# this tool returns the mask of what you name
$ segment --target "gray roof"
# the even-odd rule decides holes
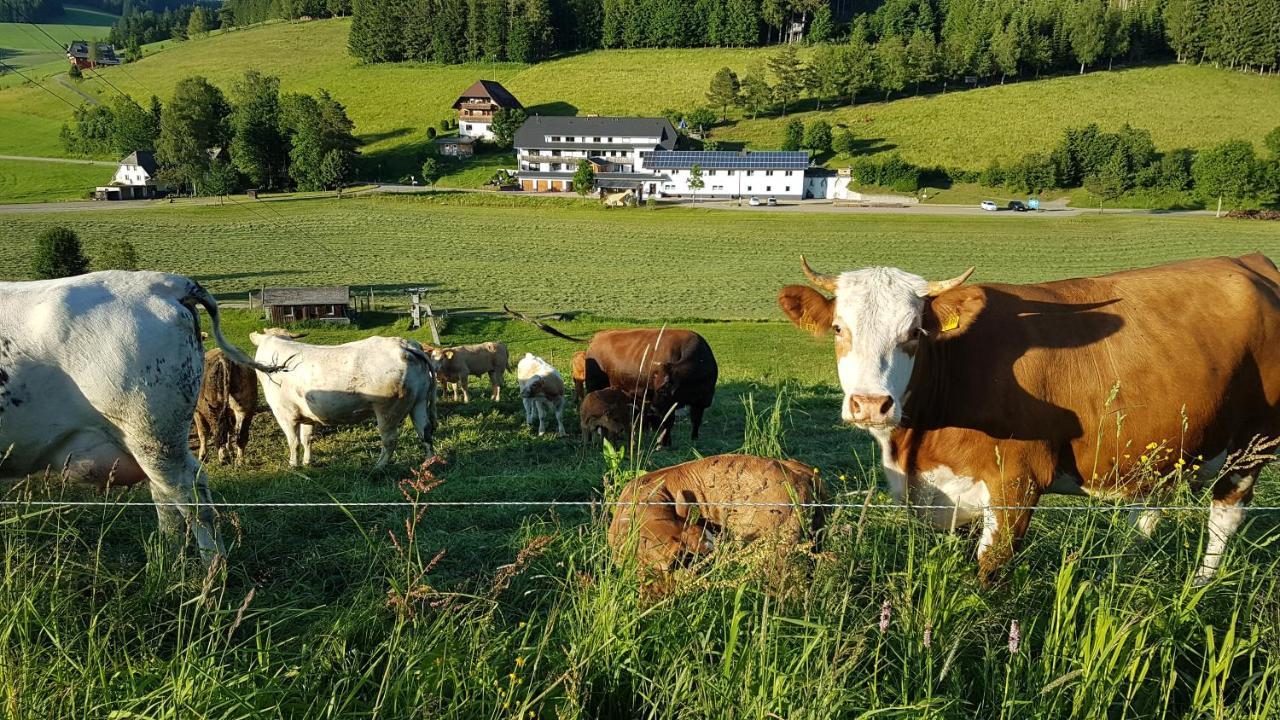
[[[640,153],[646,167],[654,169],[687,169],[696,164],[705,169],[805,170],[809,164],[808,152],[801,151],[762,151],[758,152],[742,151],[657,151]]]
[[[266,306],[287,305],[326,305],[330,304],[345,305],[349,303],[350,295],[349,286],[322,286],[320,287],[298,287],[264,288],[261,293],[262,304]]]
[[[149,150],[138,150],[123,158],[120,162],[121,165],[135,165],[140,166],[150,175],[155,176],[158,167],[153,152]]]
[[[545,136],[600,137],[639,136],[660,138],[659,144],[668,149],[674,148],[677,136],[675,129],[667,118],[611,117],[595,116],[531,116],[523,123],[514,138],[516,147],[546,146]],[[588,143],[566,143],[562,140],[558,143],[564,147],[577,147]]]
[[[67,56],[79,60],[88,60],[89,56],[89,43],[83,40],[72,40],[67,47]],[[119,64],[119,60],[115,54],[114,47],[108,43],[97,43],[99,54],[99,63],[105,65],[112,65]]]

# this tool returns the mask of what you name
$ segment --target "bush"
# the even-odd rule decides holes
[[[99,252],[92,257],[92,265],[95,270],[137,270],[139,266],[138,253],[132,243],[127,240],[108,240]]]
[[[846,129],[836,132],[832,140],[832,150],[838,154],[847,155],[852,155],[856,148],[856,140],[853,134],[849,130]]]
[[[36,251],[32,267],[33,273],[37,278],[44,279],[60,278],[83,274],[88,271],[89,263],[83,253],[80,241],[76,233],[66,227],[55,227],[47,230],[37,238]]]
[[[1004,171],[1004,183],[1007,188],[1014,191],[1029,193],[1039,193],[1053,185],[1054,175],[1054,164],[1048,154],[1042,153],[1030,153]]]
[[[797,119],[792,119],[785,127],[784,134],[784,138],[781,149],[785,151],[796,151],[800,150],[804,139],[804,127],[801,121]]]
[[[433,140],[437,137],[438,133],[435,127],[428,127],[426,131],[426,135],[428,140]]]
[[[831,152],[833,144],[832,131],[830,124],[823,120],[815,120],[805,130],[803,144],[804,148],[820,154]]]
[[[879,162],[870,158],[861,158],[854,161],[852,165],[853,178],[859,183],[887,187],[899,192],[909,193],[919,190],[922,173],[921,168],[911,164],[896,153]]]
[[[979,174],[978,181],[981,185],[989,187],[996,187],[1005,184],[1005,170],[1000,166],[998,161],[993,161]]]

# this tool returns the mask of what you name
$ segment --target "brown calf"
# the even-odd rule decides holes
[[[471,376],[489,376],[492,401],[499,401],[503,377],[508,365],[508,350],[503,342],[486,342],[446,348],[435,348],[431,350],[431,357],[438,366],[437,375],[442,391],[446,386],[451,387],[454,401],[458,400],[460,389],[463,402],[469,402],[468,381]]]
[[[197,456],[201,461],[205,460],[209,443],[216,447],[219,461],[226,462],[233,456],[237,460],[242,459],[249,440],[251,422],[257,406],[258,388],[254,369],[231,362],[222,350],[216,348],[205,352],[202,386],[195,410],[194,425],[199,444]]]

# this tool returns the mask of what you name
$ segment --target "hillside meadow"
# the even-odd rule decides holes
[[[345,104],[365,145],[360,170],[364,180],[395,180],[416,170],[426,149],[425,129],[447,115],[459,92],[480,77],[501,81],[534,113],[652,115],[668,107],[685,110],[704,104],[707,86],[715,70],[726,65],[741,73],[768,60],[771,49],[718,48],[597,51],[572,55],[529,66],[514,64],[360,64],[346,53],[347,19],[278,22],[187,41],[167,41],[151,47],[140,62],[100,71],[114,86],[140,99],[155,94],[166,99],[180,77],[203,75],[225,90],[250,67],[279,76],[285,91],[313,92],[324,87]],[[1127,122],[1150,130],[1159,149],[1206,146],[1237,136],[1258,145],[1280,116],[1280,88],[1275,77],[1259,77],[1202,66],[1164,65],[1050,78],[877,102],[869,95],[857,106],[815,112],[812,102],[800,103],[796,116],[807,122],[820,118],[850,128],[867,154],[896,151],[918,164],[980,169],[994,159],[1007,160],[1054,145],[1063,128],[1093,122],[1112,130]],[[34,87],[0,80],[0,125],[12,132],[0,133],[0,154],[61,155],[56,133],[71,112],[66,104]],[[714,130],[713,138],[760,148],[776,148],[782,141],[785,117],[744,118],[734,110],[729,125]],[[55,81],[65,68],[42,65],[45,86],[74,104],[81,99]],[[116,91],[92,76],[77,86],[106,102]],[[475,184],[469,175],[458,182]]]
[[[53,40],[26,23],[0,23],[0,60],[20,70],[35,66],[60,62],[66,66],[65,50],[54,47],[54,40],[64,45],[74,40],[105,39],[118,16],[94,9],[67,5],[62,14],[49,22],[39,22],[40,26]]]

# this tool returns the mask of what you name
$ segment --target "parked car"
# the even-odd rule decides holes
[[[772,196],[768,196],[766,204],[769,206],[775,206],[778,204],[776,198]]]
[[[750,196],[748,203],[751,206],[760,206],[761,202],[758,197],[753,195],[754,196]]]
[[[1017,212],[1025,212],[1029,209],[1026,204],[1020,201],[1014,200],[1008,203],[1008,209]]]
[[[985,211],[994,212],[998,210],[998,205],[993,201],[989,200],[985,200],[981,202],[980,207]]]

